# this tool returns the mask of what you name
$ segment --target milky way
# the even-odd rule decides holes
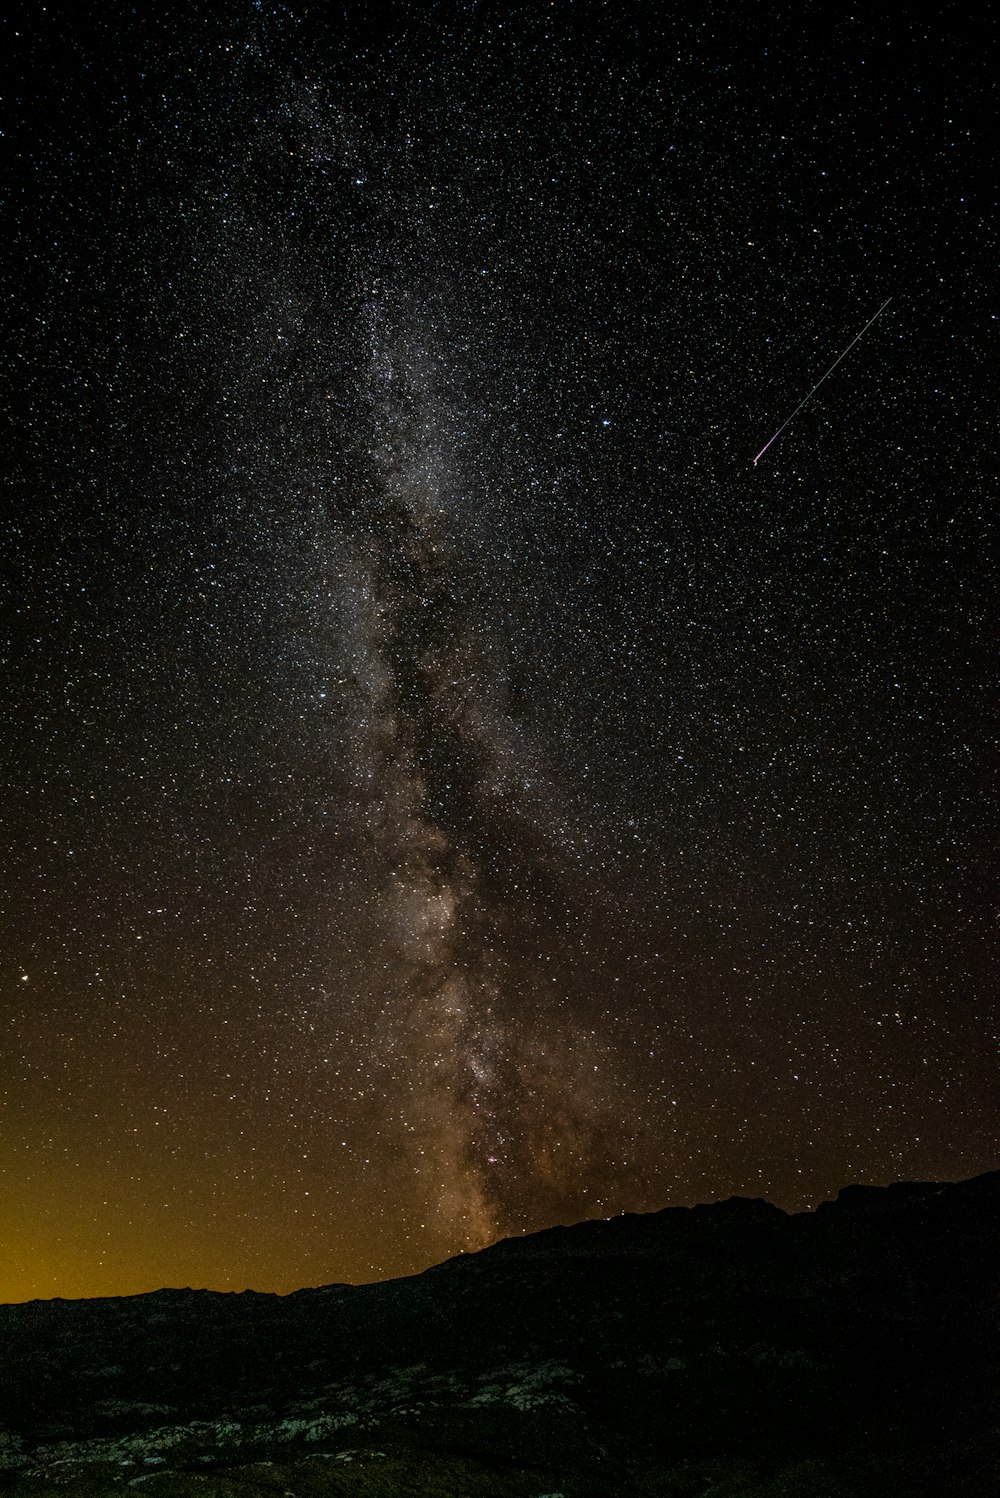
[[[989,508],[984,365],[995,331],[978,195],[983,163],[972,105],[987,82],[975,49],[960,36],[842,16],[745,19],[725,5],[688,20],[653,6],[402,7],[380,21],[363,9],[232,4],[204,15],[184,4],[17,21],[10,49],[13,187],[7,292],[16,325],[4,352],[12,502],[4,520],[8,786],[2,810],[5,1179],[1,1296],[115,1293],[169,1283],[276,1288],[410,1272],[452,1253],[553,1222],[745,1193],[800,1208],[854,1180],[968,1175],[996,1164],[988,867]],[[774,422],[890,292],[894,306],[754,470],[746,459]]]
[[[359,550],[357,591],[362,618],[358,671],[362,725],[357,742],[359,784],[369,800],[368,827],[378,854],[373,892],[380,946],[386,956],[378,1025],[401,1060],[403,1089],[412,1093],[420,1127],[411,1126],[418,1175],[425,1177],[429,1211],[472,1245],[496,1237],[498,1204],[489,1176],[510,1149],[510,1128],[500,1109],[514,1079],[516,1022],[503,960],[503,923],[483,860],[483,846],[506,815],[501,795],[502,749],[480,687],[487,669],[475,637],[473,601],[456,552],[449,512],[454,508],[454,436],[434,382],[433,331],[382,329],[374,331],[371,380],[373,421],[372,482]]]
[[[434,326],[406,295],[394,307],[385,296],[370,318],[371,366],[368,381],[372,434],[364,502],[347,528],[352,629],[353,758],[374,857],[368,899],[374,913],[372,939],[384,957],[371,999],[378,999],[374,1033],[383,1037],[385,1062],[419,1122],[408,1126],[415,1170],[432,1228],[471,1248],[511,1228],[517,1177],[546,1178],[556,1189],[584,1166],[581,1147],[595,1103],[593,1089],[569,1055],[551,1056],[566,1027],[548,1012],[548,974],[540,970],[533,885],[560,886],[558,841],[519,810],[540,755],[509,710],[506,661],[482,634],[482,579],[463,551],[463,430],[446,382],[454,367],[448,327]]]

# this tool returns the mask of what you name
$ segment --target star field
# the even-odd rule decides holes
[[[460,1250],[557,1222],[747,1193],[800,1210],[853,1181],[962,1178],[998,1164],[991,906],[994,618],[986,365],[998,330],[981,133],[988,74],[979,39],[950,21],[874,20],[839,7],[669,15],[653,4],[398,5],[388,10],[256,3],[24,10],[5,23],[7,137],[14,165],[4,291],[14,330],[0,356],[9,422],[3,523],[2,1100],[0,1299],[125,1293],[171,1284],[278,1289],[412,1272]],[[892,303],[759,462],[753,455],[888,296]]]

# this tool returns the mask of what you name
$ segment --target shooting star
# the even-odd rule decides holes
[[[753,460],[753,466],[756,466],[760,459],[824,382],[891,302],[892,298],[888,298],[817,382],[763,447]]]

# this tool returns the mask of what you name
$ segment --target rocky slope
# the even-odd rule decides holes
[[[285,1296],[176,1290],[109,1300],[36,1302],[0,1308],[0,1488],[20,1498],[149,1492],[159,1498],[272,1495],[565,1495],[665,1494],[675,1498],[938,1498],[1000,1494],[1000,1317],[1000,1177],[999,1172],[962,1183],[848,1189],[813,1213],[792,1216],[751,1199],[552,1229],[447,1262],[416,1277],[369,1286],[332,1286]]]

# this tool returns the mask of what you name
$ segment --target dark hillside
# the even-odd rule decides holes
[[[286,1493],[595,1494],[636,1493],[771,1498],[819,1495],[984,1495],[996,1493],[1000,1172],[966,1182],[848,1189],[813,1213],[790,1216],[762,1201],[746,1199],[553,1229],[454,1259],[415,1277],[366,1286],[331,1286],[286,1296],[171,1290],[119,1299],[0,1306],[3,1479],[12,1495],[103,1494],[140,1486],[161,1495]]]

